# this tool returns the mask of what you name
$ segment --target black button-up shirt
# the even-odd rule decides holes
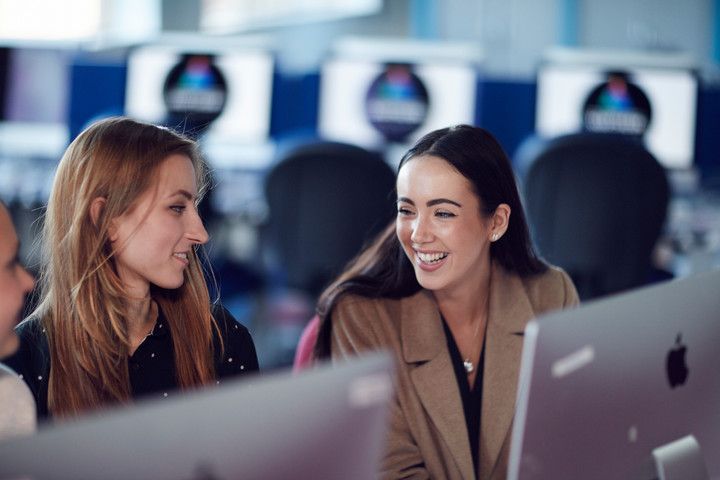
[[[176,393],[178,388],[171,331],[163,314],[159,310],[157,322],[153,330],[143,341],[132,356],[128,357],[128,367],[132,394],[133,398],[152,397],[165,398]],[[45,331],[38,319],[29,319],[18,326],[16,330],[20,339],[20,346],[17,352],[4,362],[21,376],[29,386],[37,405],[38,419],[43,420],[50,416],[48,410],[47,399],[50,368],[50,356]],[[228,311],[221,307],[213,307],[213,313],[220,330],[224,348],[221,355],[218,338],[214,338],[215,350],[215,370],[217,383],[226,378],[258,371],[259,367],[254,343],[247,329],[236,321]]]

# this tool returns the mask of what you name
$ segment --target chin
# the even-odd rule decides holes
[[[183,285],[185,280],[184,275],[182,278],[176,279],[154,282],[155,285],[163,289],[169,290],[173,290],[179,288]]]
[[[445,286],[445,282],[438,279],[431,279],[424,275],[416,275],[416,279],[422,288],[432,291],[441,289]]]

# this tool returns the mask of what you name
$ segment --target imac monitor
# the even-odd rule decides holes
[[[536,133],[544,138],[583,131],[625,134],[642,138],[647,148],[665,168],[682,169],[692,166],[695,150],[695,133],[698,81],[694,72],[690,68],[650,67],[615,67],[590,64],[557,63],[550,62],[540,66],[537,79]]]
[[[720,308],[720,270],[649,287],[546,316],[530,322],[526,328],[510,457],[508,480],[558,479],[681,480],[720,478]]]
[[[215,140],[234,143],[260,144],[267,141],[269,136],[273,69],[273,58],[269,52],[258,49],[234,49],[190,50],[168,45],[151,45],[135,48],[129,55],[128,59],[125,110],[127,115],[148,122],[164,124],[194,134],[200,131]]]
[[[364,480],[377,476],[385,437],[386,410],[392,391],[392,363],[389,354],[377,353],[332,366],[326,366],[297,375],[288,372],[224,383],[218,387],[94,415],[42,429],[36,435],[0,444],[0,478],[22,478],[63,480],[104,479],[112,480],[141,479],[169,480],[246,479],[278,480],[291,478]]]

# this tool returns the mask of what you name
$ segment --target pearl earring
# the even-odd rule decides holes
[[[499,234],[497,233],[493,233],[491,239],[492,242],[497,241],[498,237],[499,239]]]

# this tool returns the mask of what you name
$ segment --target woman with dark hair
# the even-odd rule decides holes
[[[382,478],[505,479],[525,323],[539,314],[577,304],[577,292],[566,273],[541,261],[534,253],[510,162],[495,138],[482,128],[463,125],[431,132],[416,143],[401,159],[397,181],[397,216],[394,227],[390,225],[321,296],[318,309],[320,323],[315,358],[344,358],[365,350],[388,349],[394,353],[397,367],[396,395],[391,410],[389,439],[382,467]]]

